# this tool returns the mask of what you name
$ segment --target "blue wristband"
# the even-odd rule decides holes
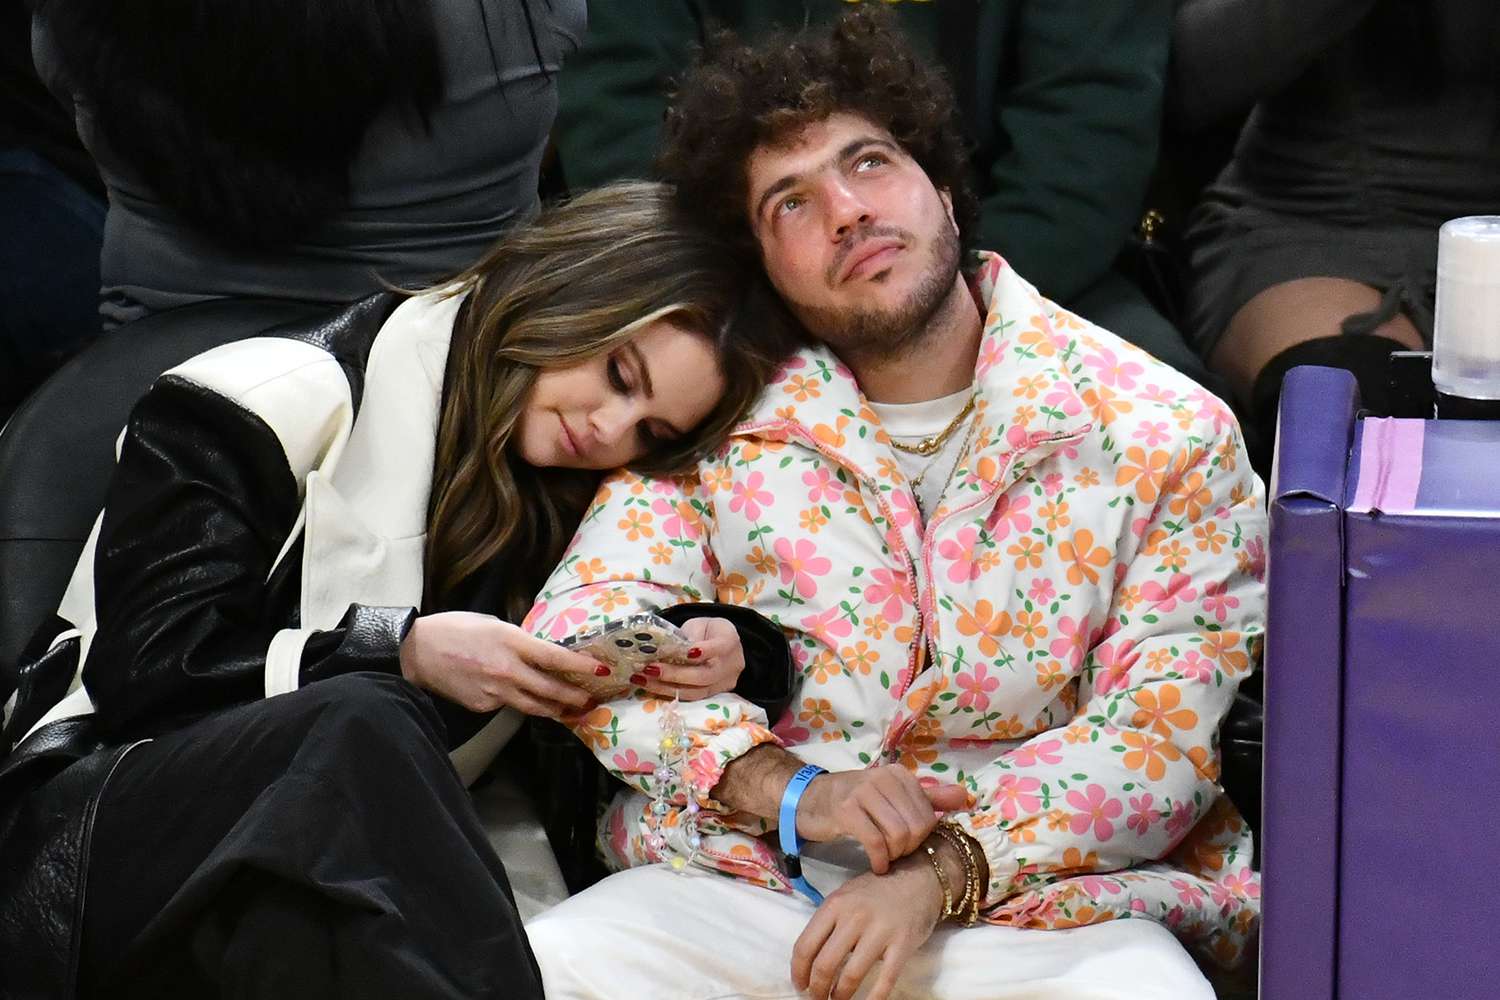
[[[793,775],[785,788],[779,810],[778,820],[780,845],[784,853],[787,872],[794,886],[818,906],[823,900],[823,895],[806,880],[802,873],[800,855],[803,842],[796,830],[796,815],[801,796],[810,782],[819,775],[827,773],[825,769],[813,764],[806,764]]]

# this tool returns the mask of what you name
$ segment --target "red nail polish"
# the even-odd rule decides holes
[[[641,672],[648,677],[655,677],[660,675],[661,669],[658,665],[646,665]]]
[[[630,677],[630,683],[639,686],[643,686],[646,682],[646,677],[641,674],[635,674]]]
[[[596,665],[595,672],[598,677],[606,677],[610,675],[611,671],[610,667],[601,663]]]
[[[702,656],[702,652],[701,648],[693,647],[686,654],[689,659],[696,659]]]

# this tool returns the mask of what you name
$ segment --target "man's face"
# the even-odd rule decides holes
[[[749,219],[769,278],[806,329],[848,359],[886,359],[900,355],[921,339],[928,321],[958,285],[959,243],[949,196],[935,188],[928,176],[885,130],[860,115],[837,113],[794,134],[784,144],[757,146],[748,162]]]

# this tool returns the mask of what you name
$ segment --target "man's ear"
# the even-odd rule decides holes
[[[944,206],[952,227],[955,234],[959,232],[954,211],[953,202],[951,195],[948,189],[937,189]]]

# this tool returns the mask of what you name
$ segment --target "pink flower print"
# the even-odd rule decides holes
[[[1147,384],[1141,394],[1143,400],[1164,404],[1170,404],[1176,401],[1176,393],[1172,390],[1153,384]]]
[[[1240,871],[1226,875],[1223,880],[1225,888],[1239,897],[1252,899],[1261,897],[1261,883],[1260,876],[1248,866]]]
[[[1176,608],[1178,601],[1194,601],[1197,596],[1196,589],[1191,586],[1191,577],[1183,573],[1175,573],[1170,578],[1165,588],[1155,580],[1148,581],[1141,586],[1142,596],[1149,602],[1153,611],[1170,612]]]
[[[1149,791],[1138,797],[1132,796],[1129,801],[1132,812],[1126,823],[1127,827],[1140,837],[1145,837],[1151,826],[1160,818],[1153,807],[1154,797]]]
[[[1263,539],[1258,536],[1248,540],[1244,548],[1237,556],[1238,567],[1241,572],[1248,573],[1258,582],[1263,582],[1266,568],[1265,549]]]
[[[1191,829],[1194,819],[1193,807],[1187,801],[1178,801],[1174,805],[1165,825],[1166,832],[1174,844]]]
[[[1085,357],[1084,364],[1097,370],[1097,379],[1104,385],[1129,390],[1136,387],[1135,379],[1145,372],[1144,366],[1134,361],[1120,360],[1109,348],[1100,348],[1097,354],[1092,354]]]
[[[1183,658],[1175,663],[1174,667],[1185,679],[1202,683],[1206,683],[1212,679],[1214,668],[1213,661],[1202,655],[1196,648],[1188,651]]]
[[[1063,762],[1060,753],[1062,746],[1061,740],[1051,739],[1026,744],[1012,751],[1006,758],[1013,767],[1032,767],[1040,763],[1054,766]]]
[[[951,561],[947,573],[947,578],[953,583],[965,583],[977,578],[980,572],[976,550],[978,543],[978,531],[972,527],[966,527],[959,532],[955,539],[944,540],[938,547],[940,556]]]
[[[1045,405],[1052,409],[1059,410],[1066,416],[1070,417],[1078,415],[1083,409],[1082,403],[1076,392],[1069,387],[1063,386],[1048,394],[1044,399]]]
[[[584,608],[575,606],[562,610],[549,626],[547,632],[548,637],[554,641],[562,639],[574,633],[577,629],[587,618],[587,612]]]
[[[958,708],[972,708],[980,713],[987,710],[990,702],[989,693],[995,691],[999,686],[999,679],[987,676],[987,665],[979,661],[967,672],[960,674],[957,678],[957,685],[962,691],[957,700]]]
[[[1205,899],[1205,894],[1200,887],[1181,879],[1173,879],[1170,883],[1171,887],[1177,890],[1179,899],[1185,906],[1194,908],[1201,907]]]
[[[1044,477],[1042,484],[1045,494],[1050,497],[1056,496],[1062,489],[1064,485],[1064,476],[1060,473],[1052,473]]]
[[[814,503],[839,500],[842,495],[844,487],[827,467],[820,467],[803,474],[802,481],[811,488],[808,494],[809,500]]]
[[[1227,582],[1208,582],[1204,588],[1204,598],[1202,604],[1205,611],[1213,614],[1220,623],[1226,622],[1228,611],[1238,607],[1240,602],[1235,598],[1227,594],[1228,586]]]
[[[820,613],[802,618],[800,624],[805,632],[824,640],[830,647],[837,644],[827,640],[831,637],[846,638],[852,634],[853,626],[843,608],[836,605]]]
[[[999,807],[1002,815],[1006,820],[1014,820],[1023,814],[1035,814],[1041,807],[1041,799],[1036,793],[1040,790],[1041,782],[1039,778],[1007,774],[1001,777],[996,793],[995,802]]]
[[[1133,520],[1131,524],[1131,533],[1138,539],[1145,537],[1146,532],[1150,525],[1150,520],[1146,517],[1142,517]]]
[[[816,555],[817,549],[814,543],[806,539],[799,539],[793,542],[785,538],[778,538],[773,547],[779,561],[781,583],[791,583],[798,594],[805,599],[817,594],[817,586],[813,578],[827,574],[832,569],[832,563],[828,558]]]
[[[667,536],[673,538],[697,538],[701,533],[691,505],[685,501],[680,501],[674,504],[664,499],[657,499],[652,504],[652,511],[665,519],[662,524],[662,529]]]
[[[762,506],[769,506],[773,501],[773,494],[760,488],[764,483],[764,474],[757,470],[742,480],[737,480],[732,487],[733,498],[730,503],[730,511],[737,513],[743,512],[744,517],[753,521],[758,519],[761,513]]]
[[[895,528],[903,528],[912,522],[918,515],[909,491],[894,490],[887,496],[891,509],[891,519]],[[896,542],[897,546],[902,545],[897,534]]]
[[[1057,637],[1048,647],[1052,656],[1066,660],[1072,669],[1077,669],[1083,660],[1087,629],[1086,621],[1076,621],[1069,616],[1063,616],[1057,623]]]
[[[1050,603],[1056,595],[1056,590],[1051,578],[1037,577],[1033,581],[1027,593],[1028,598],[1037,604],[1042,605]]]
[[[716,755],[710,750],[704,749],[689,759],[687,767],[689,783],[695,788],[706,791],[713,788],[718,782],[722,773],[722,767]]]
[[[890,622],[898,622],[903,614],[903,608],[911,601],[906,574],[894,570],[879,568],[871,571],[868,576],[872,582],[866,586],[863,595],[864,601],[872,606],[881,605],[880,615]]]
[[[1005,343],[1000,337],[991,336],[984,339],[976,365],[976,375],[982,375],[1001,360]]]
[[[780,739],[783,744],[793,746],[805,744],[812,738],[810,730],[797,724],[796,713],[794,708],[784,713],[772,728],[772,732]]]
[[[1169,440],[1171,436],[1166,421],[1148,422],[1141,423],[1132,436],[1136,439],[1141,440],[1146,447],[1154,447]]]
[[[630,749],[621,754],[616,754],[613,758],[614,768],[622,774],[647,773],[654,771],[654,764],[648,763],[642,760],[634,749]]]
[[[1129,906],[1130,911],[1143,916],[1148,913],[1148,907],[1144,899],[1138,897],[1131,900]]]
[[[986,526],[996,541],[1005,539],[1013,527],[1018,533],[1024,533],[1030,530],[1032,522],[1028,509],[1031,503],[1031,496],[1004,494],[999,499],[986,521]]]
[[[1226,887],[1217,882],[1208,882],[1208,893],[1214,905],[1221,914],[1227,914],[1237,901],[1233,893]]]
[[[1175,930],[1181,925],[1186,917],[1186,913],[1180,905],[1177,905],[1172,907],[1165,917],[1165,922],[1167,927]]]
[[[1094,656],[1099,668],[1093,679],[1093,686],[1096,694],[1104,695],[1117,690],[1123,690],[1129,686],[1128,673],[1139,658],[1139,653],[1134,650],[1134,641],[1123,639],[1117,648],[1108,643],[1102,643],[1094,650]]]
[[[1122,814],[1123,806],[1118,799],[1110,798],[1102,785],[1090,783],[1082,794],[1076,790],[1069,790],[1066,797],[1068,804],[1077,810],[1070,818],[1070,829],[1075,836],[1085,834],[1092,828],[1094,839],[1102,843],[1112,839],[1114,832],[1113,820]]]
[[[1115,878],[1094,874],[1087,874],[1075,878],[1074,882],[1079,885],[1085,894],[1096,900],[1107,894],[1117,894],[1123,891],[1123,887]]]

